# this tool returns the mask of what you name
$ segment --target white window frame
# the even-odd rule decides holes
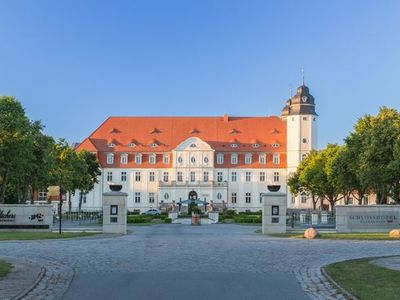
[[[107,182],[111,182],[113,179],[113,172],[112,171],[108,171],[106,174]]]
[[[259,164],[266,164],[266,154],[262,153],[264,154],[259,154]]]
[[[250,204],[251,202],[251,194],[252,193],[249,192],[245,193],[245,202],[246,204]]]
[[[217,156],[217,164],[219,164],[219,165],[224,163],[224,154],[222,153],[218,153]]]
[[[252,176],[251,171],[250,173],[249,171],[245,173],[245,181],[247,182],[251,182],[251,176],[252,178],[251,174]]]
[[[274,154],[273,157],[273,164],[275,165],[279,165],[280,163],[280,154]]]
[[[179,182],[183,182],[183,172],[179,171],[177,173],[177,181]]]
[[[151,171],[149,173],[149,182],[155,182],[155,172]]]
[[[135,204],[136,204],[140,203],[141,199],[141,193],[139,192],[135,192],[134,196],[134,200]]]
[[[274,171],[273,180],[275,183],[276,183],[280,181],[280,172],[276,171],[275,173]]]
[[[126,153],[122,153],[124,154],[121,154],[120,160],[121,164],[127,164],[128,162],[128,154]]]
[[[135,154],[135,163],[137,164],[141,164],[142,162],[142,154],[138,153],[139,154]]]
[[[217,182],[223,182],[223,172],[217,172]]]
[[[112,153],[108,153],[107,156],[107,164],[113,164],[114,162],[114,154]]]
[[[252,154],[248,153],[246,154],[245,155],[245,164],[251,164],[252,162]]]
[[[163,157],[163,163],[165,164],[169,164],[169,154],[164,154]]]
[[[231,203],[237,203],[237,193],[236,192],[232,192],[231,195]]]
[[[192,171],[190,173],[190,182],[195,182],[196,180],[196,172]]]
[[[152,165],[156,164],[156,154],[153,153],[149,155],[149,164],[154,164]]]
[[[264,171],[260,171],[259,176],[259,181],[261,182],[265,182],[266,180],[266,172]]]
[[[234,165],[238,164],[238,154],[234,153],[232,154],[231,155],[231,164]]]
[[[141,172],[140,171],[136,171],[135,174],[135,180],[136,182],[140,182],[141,180]]]
[[[203,180],[204,182],[208,182],[209,180],[209,172],[208,171],[204,171],[203,174]]]
[[[126,182],[127,180],[127,172],[126,171],[122,171],[121,174],[121,182]]]
[[[167,172],[163,172],[163,182],[168,182],[169,180],[169,172],[165,171]]]
[[[237,182],[237,172],[235,171],[236,172],[232,172],[231,175],[231,182]]]
[[[154,204],[155,202],[155,193],[153,192],[149,192],[148,198],[149,196],[148,200],[149,198],[149,203]]]

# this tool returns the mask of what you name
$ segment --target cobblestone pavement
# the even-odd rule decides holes
[[[57,299],[68,287],[74,272],[80,276],[86,274],[104,274],[138,272],[192,272],[195,268],[196,272],[236,273],[250,274],[270,274],[277,272],[291,274],[295,276],[303,289],[311,299],[343,299],[324,279],[320,271],[321,266],[337,261],[372,256],[400,255],[400,242],[392,241],[309,240],[277,238],[264,236],[254,233],[258,227],[220,224],[196,227],[172,224],[137,227],[132,228],[133,234],[118,237],[93,239],[4,242],[0,242],[0,252],[11,257],[29,259],[45,266],[47,270],[45,278],[39,285],[26,299]]]

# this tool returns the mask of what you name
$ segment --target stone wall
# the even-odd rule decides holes
[[[337,232],[386,232],[395,228],[400,228],[400,205],[342,205],[344,206],[338,205],[336,208],[336,226]]]

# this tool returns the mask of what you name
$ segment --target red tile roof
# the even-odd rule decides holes
[[[225,117],[110,117],[102,124],[86,139],[78,146],[78,150],[84,149],[101,154],[112,152],[143,153],[163,153],[172,151],[178,144],[191,137],[197,137],[208,143],[216,152],[250,153],[263,152],[269,153],[276,152],[286,155],[286,122],[278,117]],[[142,165],[138,166],[122,165],[126,167],[145,167],[146,158],[144,156]],[[104,155],[99,155],[100,163],[106,166]],[[152,165],[146,167],[171,167],[157,162],[156,166]],[[286,158],[281,157],[281,167],[286,167]],[[110,140],[115,143],[115,147],[109,147]],[[229,147],[232,143],[238,144],[237,148]],[[273,148],[272,144],[280,144],[279,148]],[[258,164],[258,159],[254,157],[253,162]],[[254,148],[252,144],[259,144],[259,147]],[[152,142],[158,145],[155,147],[151,147]],[[133,142],[136,147],[128,147]],[[118,164],[118,157],[116,157],[116,167]],[[254,165],[245,165],[250,168]],[[225,162],[230,161],[226,157]],[[270,161],[269,156],[266,161]],[[130,162],[134,160],[130,158]]]

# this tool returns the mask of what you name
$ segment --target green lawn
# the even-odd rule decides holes
[[[391,270],[371,264],[370,261],[374,258],[367,258],[336,263],[326,266],[325,270],[338,284],[360,300],[373,300],[377,299],[381,300],[390,299],[399,299],[400,291],[400,271]]]
[[[42,232],[38,233],[28,232],[0,232],[0,241],[3,240],[28,240],[51,239],[70,238],[90,236],[96,234],[98,233],[80,232],[64,232],[60,235],[58,232]]]
[[[397,240],[389,237],[389,233],[321,233],[316,237],[319,239],[337,239],[360,240]],[[272,234],[270,235],[276,237],[297,238],[303,238],[304,233],[302,232],[286,232],[288,233],[276,234]]]
[[[11,264],[4,261],[0,261],[0,279],[4,277],[8,274],[12,267]]]

